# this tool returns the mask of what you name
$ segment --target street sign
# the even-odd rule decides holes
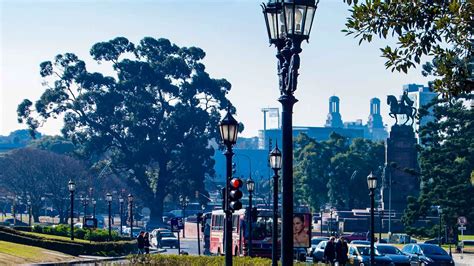
[[[467,224],[467,220],[466,217],[462,216],[461,216],[459,217],[458,217],[457,221],[459,225],[463,226]]]
[[[184,227],[183,218],[179,217],[175,217],[177,218],[172,218],[170,221],[172,231],[178,231],[184,229]]]
[[[461,226],[457,228],[459,229],[458,230],[462,231],[466,230],[466,227],[465,226]]]

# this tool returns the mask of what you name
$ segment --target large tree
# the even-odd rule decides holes
[[[68,214],[69,205],[69,192],[67,186],[69,180],[74,180],[79,188],[84,188],[84,180],[87,175],[87,171],[84,165],[81,161],[65,155],[60,155],[52,152],[29,148],[23,148],[14,150],[0,157],[0,169],[2,169],[0,176],[0,186],[13,195],[25,198],[29,197],[32,204],[32,212],[35,222],[39,222],[39,216],[42,205],[41,198],[46,197],[50,200],[55,210],[59,212],[60,223],[64,223]]]
[[[298,193],[296,193],[297,198],[306,201],[315,211],[328,204],[339,209],[363,208],[369,204],[369,199],[367,196],[367,189],[359,189],[355,190],[350,188],[355,188],[366,187],[366,176],[372,171],[376,171],[379,166],[383,165],[384,157],[384,147],[383,143],[373,142],[369,140],[361,139],[355,139],[350,142],[343,136],[333,133],[327,141],[318,142],[304,134],[300,134],[296,140],[295,159],[295,180]]]
[[[21,121],[25,121],[35,131],[45,120],[64,113],[64,127],[62,131],[65,137],[81,145],[83,154],[90,156],[102,154],[107,156],[111,166],[127,180],[129,188],[139,198],[148,204],[152,211],[151,218],[153,222],[160,222],[163,209],[163,199],[170,194],[175,197],[179,194],[194,194],[195,190],[204,191],[203,182],[205,174],[213,175],[213,148],[209,144],[210,139],[218,137],[217,125],[220,119],[219,111],[231,105],[225,97],[232,85],[224,79],[212,79],[201,62],[205,55],[202,49],[194,47],[178,47],[166,39],[143,38],[137,46],[122,36],[112,40],[95,44],[89,52],[93,59],[111,66],[110,72],[115,76],[106,76],[100,73],[91,73],[86,68],[86,64],[75,55],[70,53],[59,55],[53,60],[41,63],[41,75],[47,82],[45,91],[39,100],[34,104],[28,99],[18,106],[18,114]]]
[[[343,0],[351,6],[351,16],[347,19],[346,28],[342,31],[359,39],[359,44],[365,41],[370,42],[376,38],[389,40],[386,47],[381,48],[382,54],[387,60],[385,65],[392,70],[407,72],[411,68],[420,64],[425,56],[432,61],[424,65],[423,74],[434,76],[433,88],[444,96],[448,97],[457,95],[464,92],[469,93],[474,89],[474,79],[472,75],[474,60],[473,48],[474,20],[474,1],[452,0],[390,1],[374,0],[361,1],[353,0]]]
[[[455,226],[457,216],[466,216],[469,222],[474,219],[474,184],[470,181],[474,171],[474,126],[473,122],[474,110],[466,105],[466,99],[472,100],[472,95],[464,97],[458,97],[447,100],[440,100],[432,104],[434,120],[421,128],[420,135],[422,146],[419,160],[421,171],[421,189],[419,197],[410,199],[404,217],[404,223],[411,226],[418,218],[432,213],[432,206],[440,206],[443,210],[443,220],[450,226]],[[426,114],[426,109],[421,111]]]

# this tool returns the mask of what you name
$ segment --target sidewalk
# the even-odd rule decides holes
[[[453,253],[452,256],[455,262],[455,265],[458,266],[470,266],[474,265],[474,254],[468,253],[464,253],[463,256],[462,260],[461,258],[461,254],[459,253]]]

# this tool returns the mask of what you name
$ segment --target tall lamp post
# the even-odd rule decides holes
[[[247,182],[246,187],[247,185],[247,190],[249,194],[249,204],[248,223],[249,233],[248,238],[249,236],[248,243],[248,255],[251,256],[252,256],[252,200],[253,194],[255,187],[255,183],[252,179],[251,177],[250,177]]]
[[[179,197],[179,201],[182,209],[183,223],[183,238],[185,238],[185,210],[189,203],[189,197],[187,196],[180,195]]]
[[[225,266],[232,266],[232,213],[228,203],[230,188],[230,181],[232,178],[232,158],[234,154],[232,150],[232,146],[236,143],[237,139],[238,131],[238,123],[231,114],[229,109],[226,115],[222,120],[219,125],[220,133],[223,143],[226,147],[224,154],[226,158],[226,184],[224,196],[225,228],[224,234],[225,248]]]
[[[30,197],[27,198],[28,215],[28,224],[31,228],[31,216],[32,212],[31,201]]]
[[[442,210],[441,206],[438,205],[437,208],[439,222],[438,235],[438,246],[442,247],[441,246],[441,236],[442,220]]]
[[[277,142],[275,148],[270,152],[269,157],[270,167],[274,170],[273,181],[273,205],[272,238],[272,265],[275,266],[278,264],[278,251],[277,253],[278,245],[278,201],[278,185],[279,177],[278,173],[281,168],[282,164],[282,155],[278,147]]]
[[[113,240],[112,239],[111,228],[111,205],[113,198],[111,193],[107,193],[106,196],[106,200],[108,204],[108,225],[109,241]]]
[[[121,194],[119,197],[119,204],[120,220],[120,235],[124,234],[123,233],[123,206],[124,200]]]
[[[74,192],[76,188],[75,182],[71,180],[70,180],[68,184],[68,189],[70,193],[70,225],[71,237],[70,235],[71,240],[74,240],[74,200]]]
[[[93,218],[96,218],[96,207],[97,201],[94,199],[92,199],[93,211]]]
[[[128,197],[129,207],[130,229],[130,237],[133,238],[133,202],[134,198],[132,194],[129,194]]]
[[[282,266],[293,265],[293,149],[292,114],[293,105],[298,101],[293,95],[297,88],[297,83],[298,71],[300,64],[300,58],[298,54],[302,52],[301,45],[302,41],[308,40],[312,26],[314,16],[319,0],[270,0],[267,5],[262,4],[262,7],[267,29],[270,44],[274,44],[277,49],[279,84],[280,96],[279,100],[282,105],[282,153],[283,157],[282,174],[282,212],[282,237],[281,241],[282,245]]]
[[[371,172],[367,177],[368,189],[369,187],[370,194],[369,192],[370,198],[370,218],[371,216],[370,225],[370,265],[375,265],[374,254],[375,254],[374,243],[374,216],[375,194],[374,192],[377,186],[377,177]]]

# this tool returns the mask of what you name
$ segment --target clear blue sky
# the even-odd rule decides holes
[[[233,85],[229,97],[237,108],[237,119],[245,124],[246,129],[242,136],[256,136],[258,130],[263,127],[263,116],[260,109],[264,107],[281,107],[277,100],[279,95],[276,71],[275,47],[269,47],[260,1],[242,0],[162,0],[149,1],[137,0],[122,1],[88,0],[65,1],[23,0],[0,0],[0,135],[6,135],[11,131],[25,127],[16,122],[16,107],[25,98],[36,101],[43,91],[39,74],[39,64],[43,61],[52,59],[58,53],[73,52],[86,62],[89,70],[104,71],[106,67],[93,63],[88,53],[91,46],[96,42],[109,40],[118,36],[123,36],[136,43],[145,36],[168,38],[179,46],[196,46],[204,49],[207,55],[204,62],[211,77],[228,79]],[[341,112],[343,121],[367,120],[370,98],[379,97],[382,101],[382,114],[388,113],[385,99],[387,94],[400,95],[403,84],[413,83],[426,84],[427,79],[421,76],[419,67],[406,74],[393,73],[384,68],[384,59],[380,57],[379,47],[384,46],[384,42],[358,45],[356,40],[341,33],[348,15],[347,6],[342,0],[321,0],[315,18],[309,43],[303,43],[298,91],[295,95],[299,101],[294,108],[294,125],[305,126],[320,126],[324,124],[328,109],[328,98],[334,94],[341,98]],[[58,134],[62,123],[55,121],[46,124],[40,131],[47,134]],[[384,123],[392,123],[385,114]]]

